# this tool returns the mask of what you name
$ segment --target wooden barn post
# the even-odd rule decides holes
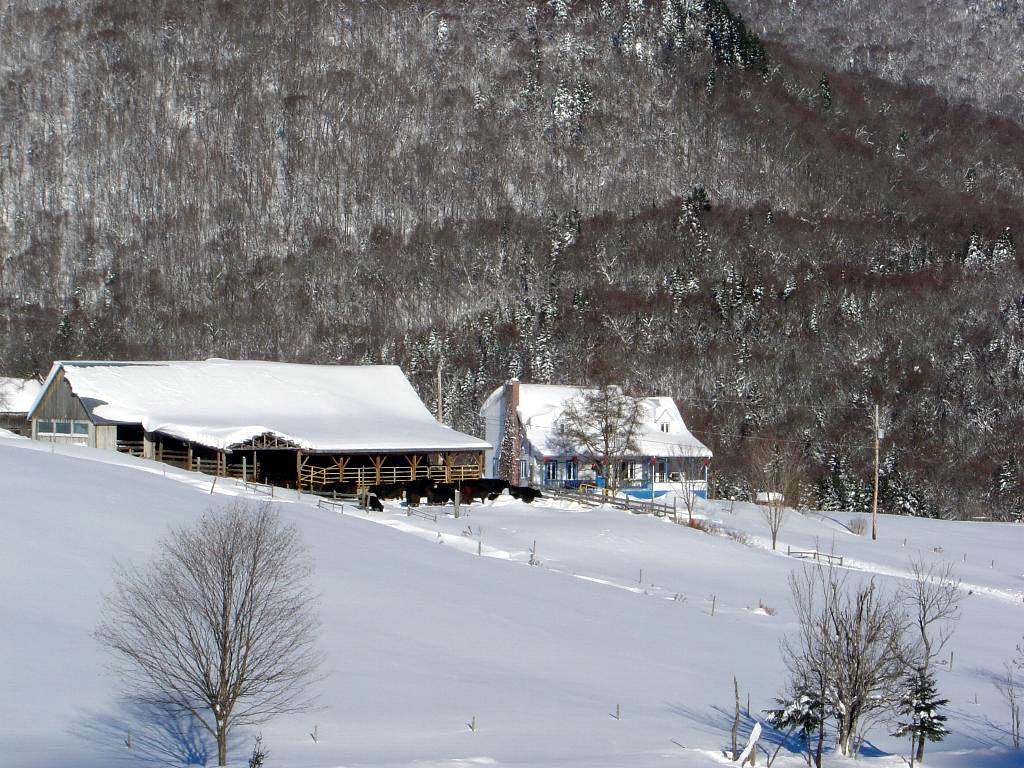
[[[414,454],[405,456],[410,468],[410,480],[415,480],[417,475],[418,468],[421,458],[418,454]]]

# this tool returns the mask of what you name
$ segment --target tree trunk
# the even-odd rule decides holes
[[[228,732],[226,727],[218,724],[217,733],[217,738],[218,766],[227,766],[227,740]]]
[[[916,762],[921,763],[924,758],[924,753],[926,738],[924,734],[920,733],[917,737],[918,740],[916,754]]]
[[[740,717],[740,702],[738,688],[738,682],[734,675],[735,711],[731,734],[732,750],[731,759],[735,761],[739,758],[738,743],[738,733]]]
[[[841,726],[838,741],[838,747],[841,755],[845,757],[853,757],[853,751],[854,735],[856,731],[855,727],[856,723],[852,721],[844,721]]]

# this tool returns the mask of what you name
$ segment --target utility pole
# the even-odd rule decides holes
[[[879,407],[876,403],[874,415],[874,482],[872,512],[872,540],[877,540],[877,512],[879,480]]]
[[[438,422],[443,423],[442,387],[441,368],[441,360],[439,359],[437,364],[436,373],[436,418]]]

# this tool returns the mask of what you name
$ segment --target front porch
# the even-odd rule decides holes
[[[684,491],[703,496],[707,490],[708,465],[703,457],[634,457],[620,463],[618,470],[618,488],[624,492],[650,491],[652,487],[657,494],[672,491]],[[582,485],[604,486],[605,479],[598,475],[596,466],[580,461],[577,457],[558,457],[532,462],[530,479],[535,483],[547,487],[576,488]]]

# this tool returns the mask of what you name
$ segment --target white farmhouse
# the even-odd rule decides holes
[[[530,384],[513,379],[492,392],[479,411],[485,425],[485,439],[493,447],[485,452],[485,472],[491,477],[499,477],[502,450],[512,450],[516,457],[516,477],[507,478],[510,482],[570,486],[583,482],[597,483],[594,468],[579,456],[568,453],[554,438],[556,426],[568,403],[585,392],[585,388],[573,386]],[[639,431],[637,455],[626,458],[619,472],[638,489],[653,487],[655,491],[680,490],[684,484],[689,492],[706,496],[708,472],[712,451],[689,431],[674,400],[669,397],[647,397],[642,400],[644,415]],[[515,430],[507,435],[509,425]]]

